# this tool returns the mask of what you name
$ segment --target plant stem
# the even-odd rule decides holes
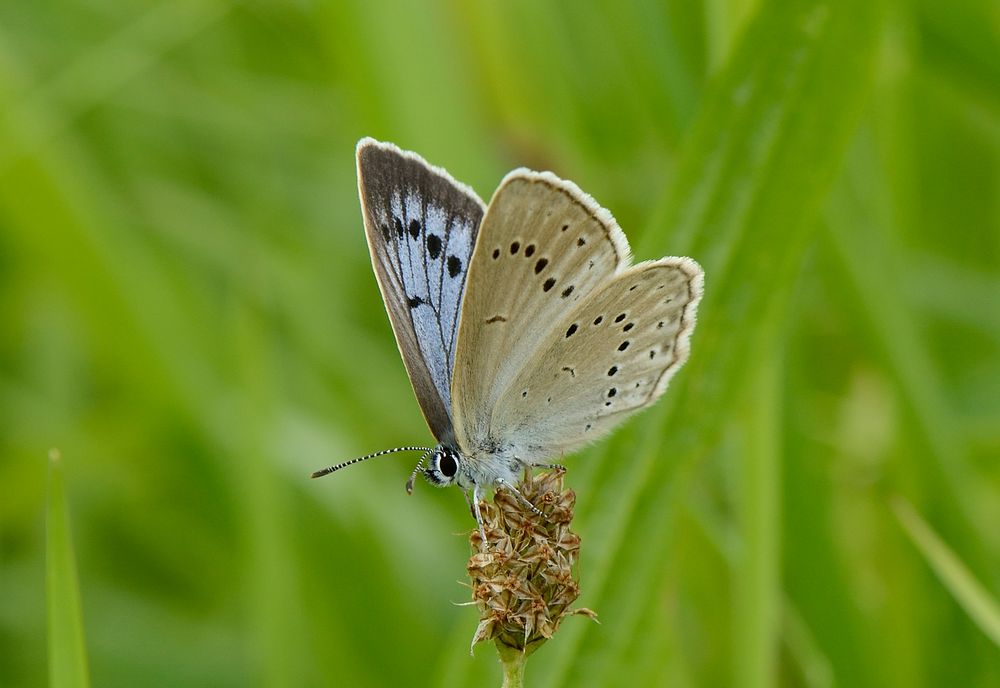
[[[508,646],[500,642],[496,642],[496,644],[503,670],[503,679],[502,688],[523,688],[524,684],[524,668],[526,660],[526,653],[520,650]]]

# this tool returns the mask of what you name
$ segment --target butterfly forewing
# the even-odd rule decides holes
[[[462,309],[453,386],[453,410],[460,447],[474,456],[477,447],[497,439],[493,415],[503,412],[497,404],[567,312],[572,311],[594,291],[628,263],[628,244],[613,218],[573,184],[551,174],[517,170],[506,176],[494,195],[483,221],[470,268],[470,279]]]
[[[702,272],[696,262],[683,258],[666,258],[632,267],[609,280],[565,316],[525,364],[513,384],[500,396],[492,420],[491,432],[506,439],[512,453],[527,463],[548,461],[575,450],[606,433],[632,413],[651,404],[664,392],[670,379],[688,357],[688,343],[702,289]]]
[[[484,210],[483,203],[471,189],[455,181],[444,171],[428,164],[420,157],[372,139],[363,139],[357,146],[358,183],[367,238],[374,269],[399,348],[421,409],[434,435],[441,441],[452,439],[451,404],[451,383],[455,361],[459,319],[469,265]]]

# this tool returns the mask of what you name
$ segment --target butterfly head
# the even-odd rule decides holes
[[[450,485],[456,481],[462,469],[462,460],[458,452],[453,448],[440,443],[431,453],[428,466],[423,472],[424,477],[434,486],[441,487]]]

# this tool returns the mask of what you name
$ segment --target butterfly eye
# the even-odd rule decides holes
[[[457,462],[453,456],[446,453],[442,453],[439,458],[438,467],[440,471],[445,477],[450,478],[454,477],[457,472],[458,466]]]

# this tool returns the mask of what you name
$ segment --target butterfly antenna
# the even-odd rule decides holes
[[[429,448],[421,457],[411,474],[406,484],[406,488],[407,494],[412,494],[415,481],[418,474],[424,469],[424,465],[427,458],[433,450]]]
[[[426,447],[412,446],[404,446],[380,451],[343,462],[311,473],[310,478],[319,478],[344,468],[363,461],[392,453],[407,451],[412,451],[429,452],[434,450]]]

